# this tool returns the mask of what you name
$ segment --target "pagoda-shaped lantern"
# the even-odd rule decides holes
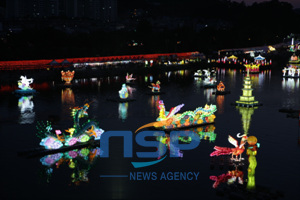
[[[237,106],[248,107],[252,107],[259,106],[259,102],[255,100],[255,98],[252,94],[253,89],[252,88],[252,82],[249,75],[249,70],[247,70],[247,74],[245,78],[244,79],[244,85],[243,83],[244,88],[242,89],[243,93],[243,94],[237,102],[236,100],[236,104]]]

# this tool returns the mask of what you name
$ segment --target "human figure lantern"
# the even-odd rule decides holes
[[[283,70],[282,69],[283,75],[284,76],[286,76],[286,73],[288,70],[285,66]]]
[[[257,142],[257,138],[254,136],[249,136],[247,141],[248,143],[248,145],[246,153],[248,155],[248,159],[249,165],[247,170],[248,172],[248,176],[247,189],[254,189],[255,187],[255,171],[257,164],[256,158],[258,147],[259,149],[260,144],[258,143]]]
[[[288,75],[294,77],[295,75],[296,69],[294,67],[290,67],[289,70]]]
[[[65,84],[71,84],[71,80],[72,81],[74,77],[75,71],[72,71],[72,72],[68,70],[69,71],[63,72],[65,71],[61,71],[61,77],[64,82],[65,80]]]

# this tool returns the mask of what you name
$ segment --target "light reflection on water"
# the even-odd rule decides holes
[[[164,99],[169,108],[182,103],[186,104],[183,111],[197,108],[206,104],[217,103],[216,122],[214,126],[218,133],[217,137],[209,136],[204,132],[202,137],[208,140],[201,142],[197,149],[183,152],[182,160],[168,159],[155,167],[141,170],[142,171],[166,171],[170,170],[185,171],[189,170],[200,171],[200,181],[191,183],[157,182],[152,183],[144,182],[131,182],[125,179],[99,179],[99,174],[127,174],[134,169],[130,165],[130,160],[122,158],[122,144],[111,146],[112,159],[99,159],[94,163],[88,173],[81,173],[89,178],[88,189],[80,186],[68,188],[70,195],[84,198],[85,194],[108,198],[140,197],[144,195],[155,198],[159,196],[153,193],[158,187],[167,190],[166,194],[160,194],[163,198],[172,197],[184,197],[176,188],[181,188],[199,198],[213,198],[217,196],[211,187],[213,182],[209,179],[209,175],[219,175],[226,171],[212,172],[209,168],[210,159],[208,155],[212,152],[215,145],[228,146],[228,134],[247,132],[251,135],[256,135],[262,146],[256,158],[259,164],[256,168],[256,185],[265,185],[270,188],[283,190],[288,199],[295,197],[297,189],[294,184],[287,183],[288,177],[298,177],[299,162],[295,159],[299,157],[298,144],[298,120],[286,118],[285,114],[279,113],[278,109],[286,106],[298,110],[300,106],[299,95],[299,79],[282,79],[281,74],[274,70],[264,71],[257,76],[253,75],[253,94],[256,100],[265,104],[254,111],[242,112],[229,104],[238,100],[242,92],[244,74],[239,70],[232,69],[228,70],[217,69],[217,81],[222,80],[231,94],[225,95],[212,95],[213,89],[207,89],[201,88],[202,80],[193,78],[190,71],[171,72],[144,76],[136,75],[136,102],[115,104],[107,102],[106,98],[112,94],[116,94],[125,78],[114,78],[74,79],[72,88],[56,88],[56,84],[52,84],[52,89],[37,95],[27,103],[32,106],[33,118],[27,117],[32,121],[25,126],[17,121],[23,110],[17,103],[19,99],[10,94],[4,96],[0,101],[1,121],[1,133],[11,132],[11,134],[2,134],[3,141],[10,141],[13,137],[15,145],[18,149],[10,148],[9,152],[4,147],[9,146],[1,142],[0,149],[3,157],[4,168],[10,175],[3,174],[4,188],[4,196],[8,196],[8,191],[13,191],[23,183],[21,180],[26,180],[23,196],[29,198],[34,191],[38,195],[46,191],[53,197],[49,192],[57,189],[57,185],[64,187],[64,180],[62,174],[68,174],[68,182],[72,182],[71,171],[66,161],[59,169],[53,167],[52,179],[48,185],[38,184],[35,177],[39,167],[35,159],[26,159],[17,157],[17,150],[21,150],[38,147],[38,140],[35,135],[35,121],[47,119],[49,115],[54,113],[62,119],[67,116],[70,120],[69,107],[80,106],[86,101],[92,102],[89,111],[89,115],[97,119],[104,130],[134,130],[143,125],[154,121],[158,116],[157,102]],[[147,95],[149,82],[157,81],[158,77],[162,84],[162,89],[167,93],[157,96]],[[21,160],[28,173],[21,173],[22,169],[18,166]],[[283,158],[285,164],[276,161],[277,165],[274,165],[274,158]],[[278,176],[279,171],[285,171],[285,177]],[[146,151],[138,147],[134,147],[135,151]],[[57,125],[66,126],[61,119]],[[7,152],[11,156],[4,156]],[[15,136],[21,136],[20,140]],[[16,178],[21,182],[15,182]],[[285,133],[289,133],[288,138]],[[75,192],[80,190],[80,194]]]
[[[35,112],[32,110],[34,109],[33,96],[23,96],[21,97],[20,97],[18,102],[18,106],[20,110],[20,114],[19,121],[20,124],[32,124],[34,122],[35,118]]]
[[[123,121],[124,123],[127,118],[128,103],[129,102],[125,102],[123,103],[119,103],[118,111],[119,113],[119,118],[122,119],[122,123]]]
[[[288,92],[292,92],[295,88],[298,89],[299,87],[299,78],[283,78],[282,83],[282,89],[288,91]]]

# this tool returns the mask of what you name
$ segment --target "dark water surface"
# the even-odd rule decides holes
[[[40,92],[29,99],[23,99],[23,103],[27,102],[29,107],[25,108],[19,102],[20,98],[10,93],[1,93],[0,106],[0,124],[1,186],[0,199],[128,199],[132,198],[141,199],[172,199],[176,198],[185,199],[189,198],[206,199],[299,199],[300,168],[299,119],[287,118],[286,114],[277,111],[281,108],[300,109],[300,98],[299,79],[283,79],[280,70],[265,70],[256,75],[250,75],[252,80],[255,98],[264,105],[254,110],[240,110],[230,104],[238,100],[242,93],[243,75],[240,70],[218,69],[217,81],[222,80],[231,94],[223,96],[216,96],[211,93],[215,90],[201,88],[202,80],[197,80],[192,76],[194,72],[187,70],[144,76],[135,75],[137,79],[133,96],[137,101],[126,103],[111,102],[106,99],[117,95],[125,78],[109,78],[80,79],[73,80],[73,85],[70,90],[62,86],[62,82],[36,83],[36,89]],[[105,130],[123,130],[134,131],[141,126],[154,121],[158,116],[158,100],[164,100],[166,110],[182,103],[186,104],[180,112],[190,110],[210,104],[217,105],[215,124],[203,129],[202,133],[210,130],[217,135],[215,139],[204,137],[196,149],[182,151],[182,158],[171,158],[167,156],[162,162],[148,167],[136,169],[131,165],[131,161],[140,161],[137,157],[131,158],[123,158],[123,144],[121,139],[113,138],[110,147],[110,158],[100,158],[101,149],[88,149],[73,151],[73,159],[62,154],[55,155],[63,157],[60,164],[46,165],[41,156],[26,157],[17,153],[39,147],[40,140],[36,135],[36,128],[37,122],[51,120],[55,126],[62,130],[70,128],[72,124],[69,107],[80,106],[87,102],[92,102],[88,110],[89,118],[97,120],[101,128]],[[244,183],[240,184],[236,181],[230,185],[222,182],[216,189],[212,187],[215,182],[208,178],[212,175],[218,176],[234,169],[232,162],[228,161],[229,156],[211,159],[209,155],[215,145],[227,147],[233,147],[227,140],[229,134],[236,138],[236,134],[245,131],[257,137],[261,146],[258,150],[256,158],[257,162],[255,177],[256,189],[250,191],[246,190],[248,165],[247,154],[243,153],[245,160],[237,167],[245,174],[242,178]],[[103,175],[129,175],[134,172],[154,172],[159,176],[164,172],[192,172],[199,173],[196,180],[132,180],[128,177],[103,177]],[[162,91],[167,92],[159,96],[153,96],[145,94],[150,90],[147,85],[160,79]],[[134,142],[133,152],[148,150],[139,146]],[[86,157],[97,151],[94,157]]]

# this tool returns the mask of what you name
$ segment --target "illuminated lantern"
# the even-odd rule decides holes
[[[28,79],[27,78],[26,76],[21,76],[20,78],[22,79],[18,81],[18,87],[22,90],[32,90],[32,87],[31,89],[30,84],[34,83],[33,82],[33,79],[32,78]]]
[[[134,80],[136,80],[136,78],[133,78],[133,74],[130,74],[130,76],[127,72],[126,79],[127,84],[128,83]]]
[[[152,86],[148,86],[151,88],[152,88],[152,92],[160,92],[160,81],[159,80],[155,83],[151,83]]]
[[[222,147],[216,146],[214,148],[215,151],[210,154],[211,157],[215,156],[226,155],[232,155],[231,159],[237,161],[241,161],[242,159],[242,157],[241,156],[245,149],[244,145],[246,144],[247,136],[246,134],[243,135],[237,134],[237,137],[242,139],[241,140],[240,145],[238,145],[238,141],[231,136],[229,134],[228,140],[231,144],[235,146],[235,148]],[[235,159],[234,157],[235,155]]]
[[[99,128],[96,122],[91,120],[87,120],[82,126],[80,123],[80,119],[88,116],[87,109],[89,108],[89,104],[87,102],[84,106],[80,107],[76,107],[72,109],[71,114],[73,117],[74,123],[73,127],[66,130],[64,134],[59,130],[55,130],[55,132],[52,132],[52,126],[50,122],[45,123],[38,123],[37,127],[38,131],[37,136],[41,138],[40,145],[45,147],[47,149],[57,149],[61,148],[65,146],[72,146],[79,142],[88,142],[92,137],[95,140],[100,140],[101,136],[104,131],[103,129]]]
[[[225,91],[225,86],[221,80],[220,82],[217,86],[217,90],[222,92]]]
[[[246,71],[248,71],[248,69],[250,73],[259,73],[259,68],[260,64],[256,64],[250,63],[252,64],[245,64],[244,66],[246,67]]]
[[[75,71],[72,71],[72,72],[68,70],[69,71],[63,72],[65,71],[61,71],[61,78],[64,82],[65,80],[65,84],[71,84],[71,80],[72,81],[74,77]]]
[[[120,91],[119,92],[119,96],[121,99],[125,99],[128,98],[128,90],[126,86],[126,84],[122,84],[122,87]]]
[[[282,69],[283,75],[284,76],[286,76],[286,73],[288,70],[285,66],[283,70]]]
[[[153,60],[150,60],[150,65],[152,68],[153,64]]]
[[[31,78],[29,79],[25,76],[20,76],[20,80],[18,82],[18,87],[20,88],[19,90],[15,90],[16,95],[17,94],[24,95],[28,94],[32,94],[36,92],[36,90],[34,90],[34,89],[30,87],[30,83],[31,84],[33,83],[33,79]]]
[[[188,127],[192,126],[205,125],[212,123],[214,123],[214,119],[217,117],[213,114],[215,113],[217,109],[215,105],[205,105],[205,107],[204,108],[200,107],[197,108],[193,111],[186,111],[182,113],[178,113],[180,110],[184,105],[185,104],[181,104],[175,107],[171,108],[169,112],[168,113],[165,109],[164,102],[160,99],[158,109],[159,107],[159,116],[156,120],[156,122],[149,123],[137,129],[136,132],[141,129],[149,127],[154,127],[158,129],[168,130],[172,129]]]
[[[290,58],[289,63],[295,64],[300,62],[300,59],[298,57],[298,55],[297,57],[294,53]]]
[[[210,77],[210,75],[206,78],[205,78],[203,87],[206,88],[215,88],[216,86],[216,82],[217,82],[215,77]]]
[[[56,138],[49,136],[47,137],[42,139],[40,143],[40,145],[45,147],[47,149],[58,149],[62,147],[63,145],[63,143],[59,140]]]
[[[255,101],[255,97],[251,95],[253,90],[252,87],[252,82],[249,75],[249,68],[247,71],[247,74],[244,79],[244,88],[242,90],[244,95],[240,96],[240,100],[236,101],[236,105],[238,106],[247,107],[254,107],[259,105],[258,101]]]
[[[258,149],[260,145],[261,144],[257,143],[257,138],[254,136],[249,136],[247,141],[248,143],[247,151],[246,153],[249,157],[248,156],[249,165],[247,170],[248,172],[248,176],[247,189],[254,189],[255,187],[255,171],[257,164],[256,157],[255,157],[257,153],[257,149]]]

